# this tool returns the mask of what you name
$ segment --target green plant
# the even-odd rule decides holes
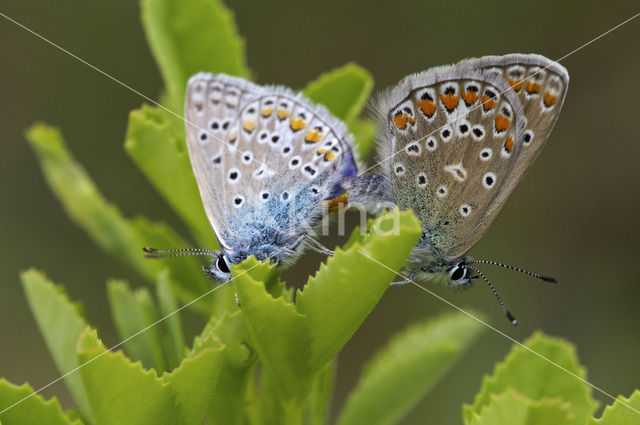
[[[141,246],[188,247],[186,239],[163,223],[153,223],[143,217],[127,218],[101,194],[84,169],[71,157],[59,131],[40,123],[27,131],[27,138],[39,159],[45,178],[73,221],[83,228],[106,252],[121,259],[156,289],[131,289],[127,281],[108,281],[108,299],[122,345],[108,350],[85,318],[81,305],[70,302],[61,285],[54,285],[41,271],[29,270],[21,275],[24,291],[46,343],[73,396],[77,407],[64,412],[55,398],[46,402],[27,385],[17,386],[0,379],[0,420],[2,424],[203,424],[324,424],[333,422],[328,415],[337,354],[382,297],[394,275],[389,269],[400,270],[422,230],[411,212],[391,211],[400,224],[399,234],[360,236],[357,230],[346,245],[327,260],[296,295],[281,281],[277,269],[252,258],[233,268],[233,283],[214,288],[200,270],[202,263],[195,257],[177,258],[169,262],[148,261],[141,254]],[[125,150],[191,230],[190,239],[199,246],[215,247],[216,243],[203,211],[185,149],[181,105],[187,78],[198,70],[249,76],[242,43],[231,15],[218,0],[141,0],[144,27],[167,88],[160,101],[169,109],[146,105],[130,113]],[[401,332],[370,361],[335,422],[340,425],[396,423],[431,389],[461,357],[483,330],[480,323],[458,312],[421,323]],[[638,424],[635,414],[621,403],[606,409],[601,420],[590,418],[597,407],[588,386],[519,346],[507,358],[484,383],[474,403],[463,410],[464,424]],[[374,84],[368,72],[353,63],[319,77],[303,90],[312,99],[322,103],[347,124],[356,137],[356,148],[363,158],[371,149],[375,128],[371,122],[358,118]],[[571,346],[564,342],[537,334],[526,344],[581,377],[586,376]],[[177,308],[181,303],[200,313],[207,324],[191,344],[186,344]],[[636,392],[626,403],[640,409],[640,394]]]

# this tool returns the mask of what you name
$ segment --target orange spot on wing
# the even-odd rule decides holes
[[[274,109],[273,107],[262,108],[262,116],[266,118],[267,117],[269,117],[272,113]]]
[[[470,91],[468,92],[462,91],[461,95],[463,98],[466,104],[469,106],[476,102],[477,98],[479,97],[477,93]]]
[[[324,160],[328,162],[333,160],[336,158],[336,154],[334,152],[330,151],[327,151],[324,156]]]
[[[417,105],[424,114],[428,117],[432,117],[436,109],[436,105],[433,101],[426,99],[424,99],[417,102]]]
[[[504,146],[507,152],[511,153],[513,151],[514,145],[513,139],[510,135],[506,140]]]
[[[326,148],[320,148],[322,149],[318,149],[317,152],[320,155],[324,154],[327,150]]]
[[[557,103],[558,99],[558,96],[554,95],[548,91],[546,91],[544,95],[543,101],[545,106],[550,107]]]
[[[300,130],[306,127],[307,123],[301,118],[297,117],[296,118],[292,118],[290,121],[290,126],[291,130],[296,131]]]
[[[533,82],[532,81],[528,81],[526,87],[526,91],[531,94],[535,93],[539,93],[541,90],[541,85]]]
[[[513,90],[517,92],[522,88],[523,80],[514,80],[508,79],[508,82]]]
[[[334,213],[335,213],[339,210],[341,205],[344,206],[348,203],[348,197],[346,192],[345,192],[330,200],[325,201],[328,206],[328,208],[329,212]]]
[[[496,107],[496,101],[487,96],[482,96],[482,100],[483,106],[484,111],[487,111],[491,109]]]
[[[254,120],[245,120],[243,124],[243,129],[249,133],[250,133],[255,129],[256,123]]]
[[[450,94],[444,95],[445,94],[440,94],[440,98],[442,102],[447,110],[447,111],[451,111],[457,107],[459,102],[459,95],[453,96],[455,95]]]
[[[291,115],[291,111],[289,111],[282,109],[278,109],[277,112],[277,114],[280,120],[282,120],[290,116]]]
[[[229,139],[229,143],[234,143],[236,141],[237,135],[236,131],[235,130],[230,134]]]
[[[407,116],[403,114],[398,114],[394,116],[394,122],[398,128],[403,129],[405,129],[407,125]]]
[[[495,120],[495,125],[496,131],[501,132],[507,130],[509,127],[511,122],[508,118],[501,114],[498,114],[498,115]]]
[[[308,143],[316,143],[322,140],[323,136],[321,132],[319,130],[313,129],[315,130],[309,130],[306,135],[304,140]]]

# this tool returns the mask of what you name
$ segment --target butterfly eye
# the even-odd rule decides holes
[[[221,255],[217,258],[216,263],[216,268],[221,272],[226,274],[230,273],[230,271],[229,267],[224,258],[224,255]]]
[[[450,269],[449,273],[451,281],[457,282],[458,281],[465,279],[467,274],[467,270],[462,263],[457,263],[454,267]]]

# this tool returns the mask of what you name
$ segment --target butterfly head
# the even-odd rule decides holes
[[[216,252],[213,258],[209,267],[202,267],[208,277],[218,281],[229,281],[231,278],[230,261],[228,257],[222,252]]]
[[[471,276],[470,271],[465,261],[458,261],[447,271],[448,275],[448,283],[451,287],[456,288],[465,288],[471,285],[473,277]]]

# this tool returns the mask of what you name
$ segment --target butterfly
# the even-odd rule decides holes
[[[344,177],[356,175],[357,163],[350,145],[351,139],[344,124],[321,105],[315,105],[301,94],[280,86],[259,86],[241,78],[218,74],[198,73],[188,81],[185,104],[186,140],[190,159],[206,214],[221,247],[220,251],[198,250],[177,250],[163,251],[146,248],[153,255],[186,251],[195,254],[208,254],[215,258],[205,270],[210,277],[225,281],[231,278],[230,265],[239,263],[253,255],[259,260],[286,264],[292,262],[306,246],[326,254],[331,252],[307,235],[322,219],[323,205],[343,193],[340,183]]]
[[[406,265],[407,279],[399,284],[419,279],[438,279],[455,288],[469,287],[475,278],[482,277],[495,294],[508,318],[515,324],[515,318],[507,309],[491,284],[473,264],[482,262],[500,265],[549,281],[555,279],[489,261],[472,261],[467,255],[468,250],[484,235],[541,151],[558,117],[567,91],[569,76],[564,67],[540,55],[511,54],[503,56],[489,56],[464,60],[454,65],[436,67],[423,72],[407,76],[394,87],[381,94],[375,106],[382,131],[379,143],[380,173],[345,178],[343,183],[350,203],[372,208],[383,204],[396,205],[403,210],[412,209],[421,222],[423,232]]]

